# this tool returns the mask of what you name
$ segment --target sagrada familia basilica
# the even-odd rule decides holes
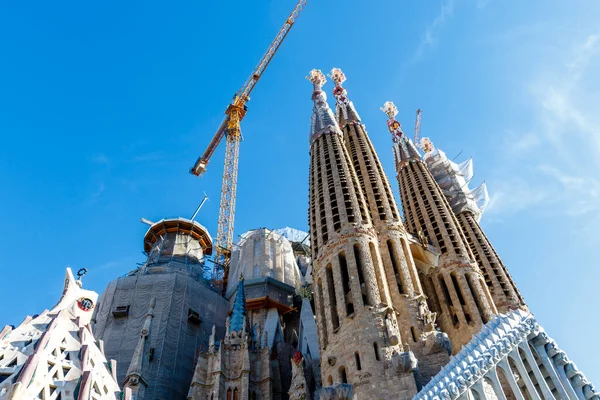
[[[323,87],[327,79],[318,69],[309,72],[314,107],[310,127],[310,159],[308,220],[310,241],[294,229],[256,229],[242,234],[231,256],[231,267],[225,291],[217,290],[207,277],[207,260],[213,251],[213,241],[207,229],[193,219],[175,218],[152,222],[142,242],[147,259],[142,265],[110,282],[101,296],[84,288],[82,269],[76,275],[67,268],[63,292],[57,304],[0,331],[0,400],[40,399],[49,400],[87,399],[164,400],[346,399],[485,400],[600,400],[600,394],[537,322],[479,223],[487,198],[486,187],[468,188],[473,173],[471,160],[457,165],[427,139],[415,144],[404,134],[391,101],[382,106],[391,136],[402,214],[395,200],[392,187],[353,102],[348,99],[343,71],[334,68],[329,75],[334,83],[335,111],[330,108]]]

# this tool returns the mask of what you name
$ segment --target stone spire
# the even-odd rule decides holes
[[[326,79],[320,71],[312,70],[309,78],[315,87],[312,98],[314,102],[311,130],[309,197],[309,221],[313,259],[313,283],[315,287],[315,302],[321,354],[321,373],[323,385],[332,386],[334,381],[343,384],[353,384],[358,397],[385,398],[388,388],[395,387],[398,379],[406,383],[405,389],[412,393],[416,392],[416,384],[412,372],[401,371],[389,372],[385,368],[396,356],[404,352],[401,342],[397,319],[389,304],[389,294],[381,265],[378,241],[351,157],[344,143],[343,134],[326,102],[322,87]],[[362,363],[366,363],[372,378],[361,372]]]
[[[58,398],[80,400],[94,399],[113,400],[120,392],[116,379],[116,363],[111,360],[110,367],[104,355],[102,342],[97,343],[92,332],[90,321],[98,297],[97,293],[82,288],[80,279],[75,279],[70,269],[67,267],[63,293],[57,305],[50,311],[46,310],[38,316],[28,317],[17,327],[5,327],[0,334],[0,399],[54,399]]]
[[[230,319],[230,332],[238,332],[246,329],[245,323],[246,324],[247,313],[246,304],[246,299],[244,285],[244,278],[241,274],[238,284],[236,295],[234,302]]]
[[[434,147],[432,141],[423,137],[421,147],[425,151],[424,160],[436,181],[440,186],[458,220],[462,230],[482,272],[495,304],[499,312],[504,313],[512,309],[522,308],[526,309],[525,303],[506,268],[479,224],[479,220],[484,208],[477,197],[480,189],[471,190],[468,185],[473,175],[472,159],[459,165],[448,159],[443,151]]]
[[[154,313],[154,308],[156,303],[156,299],[152,297],[150,304],[140,335],[131,363],[128,368],[126,377],[124,383],[124,387],[131,390],[131,394],[135,397],[143,397],[143,392],[148,383],[144,378],[144,372],[145,362],[148,358],[147,348],[147,344],[149,340],[151,325]]]
[[[457,352],[497,311],[482,275],[458,222],[442,190],[423,161],[411,140],[406,137],[395,117],[397,110],[393,103],[387,101],[382,109],[388,116],[388,126],[393,136],[395,161],[406,226],[411,232],[434,245],[440,250],[439,266],[423,271],[424,290],[428,298],[429,308],[435,310],[438,316],[437,321],[444,332],[450,336],[453,351]]]
[[[341,136],[342,134],[336,123],[334,114],[327,103],[327,98],[326,93],[321,89],[326,82],[326,79],[323,73],[319,70],[313,69],[306,78],[313,84],[314,90],[312,96],[314,102],[313,113],[311,118],[310,139],[311,143],[323,134],[337,134]]]
[[[340,68],[333,68],[328,76],[330,77],[335,84],[335,87],[333,93],[336,99],[336,115],[339,126],[343,129],[344,125],[355,122],[360,124],[361,120],[354,106],[353,102],[348,99],[346,90],[342,85],[347,78]]]
[[[341,85],[347,78],[339,68],[333,68],[330,74],[336,85],[333,92],[336,99],[336,116],[344,135],[344,142],[353,162],[363,194],[368,205],[373,224],[378,237],[379,248],[382,259],[384,281],[379,284],[388,287],[391,298],[385,300],[388,304],[392,304],[399,316],[401,333],[403,338],[412,338],[411,349],[420,354],[425,342],[423,333],[427,330],[433,332],[434,328],[431,323],[426,327],[423,322],[425,316],[429,314],[426,303],[419,306],[423,293],[418,277],[418,272],[411,254],[408,236],[400,219],[400,214],[391,190],[391,187],[381,163],[364,125],[361,123],[353,103],[349,100],[346,89]]]

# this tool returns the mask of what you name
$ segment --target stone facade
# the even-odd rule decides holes
[[[102,341],[96,341],[92,333],[90,321],[99,294],[82,288],[81,279],[75,279],[70,269],[67,268],[63,293],[58,303],[50,310],[45,310],[39,315],[27,318],[17,327],[6,326],[0,333],[0,400],[38,399],[87,400],[114,400],[121,393],[116,377],[116,362],[112,360],[108,362],[105,356]]]
[[[481,213],[467,184],[469,174],[445,161],[443,153],[424,143],[425,158],[403,132],[392,103],[384,105],[393,139],[393,149],[405,220],[401,219],[390,185],[366,129],[342,84],[346,78],[340,69],[333,69],[330,75],[335,83],[336,114],[329,108],[323,88],[325,76],[316,69],[308,77],[314,87],[310,137],[309,222],[310,235],[287,228],[279,232],[261,227],[242,234],[232,253],[230,275],[225,295],[210,279],[205,257],[212,253],[212,241],[206,229],[196,221],[178,218],[152,223],[143,241],[147,260],[138,268],[110,283],[96,306],[97,294],[85,290],[68,269],[62,300],[50,311],[26,319],[19,327],[6,326],[0,333],[0,400],[35,399],[210,400],[335,400],[345,399],[486,400],[600,400],[599,393],[534,320],[509,274],[479,225]]]

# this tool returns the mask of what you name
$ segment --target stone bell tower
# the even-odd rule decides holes
[[[326,77],[318,70],[312,70],[308,78],[314,86],[312,98],[314,102],[310,136],[310,190],[309,221],[313,259],[313,281],[315,285],[315,302],[321,352],[321,370],[323,386],[342,385],[351,385],[358,398],[388,398],[392,392],[395,398],[404,391],[409,398],[417,391],[411,365],[415,355],[404,353],[396,316],[392,309],[384,303],[390,296],[386,286],[380,284],[384,275],[377,239],[358,181],[350,156],[343,142],[343,135],[327,102],[322,88]]]
[[[469,182],[473,176],[472,158],[458,165],[450,160],[442,150],[434,148],[433,144],[429,138],[423,138],[420,145],[424,151],[424,160],[436,181],[442,190],[455,214],[468,243],[483,274],[493,300],[499,312],[503,313],[518,308],[527,309],[525,303],[508,271],[479,224],[480,219],[488,199],[485,182],[473,190],[469,189]]]
[[[454,353],[470,340],[497,311],[479,268],[464,236],[457,220],[446,198],[430,172],[412,141],[403,132],[400,124],[395,118],[398,110],[392,102],[386,102],[382,109],[388,116],[388,126],[394,141],[393,149],[404,214],[407,228],[425,241],[430,242],[440,250],[439,266],[423,271],[425,292],[429,299],[429,306],[439,314],[438,322],[443,331],[449,335]]]
[[[336,84],[333,93],[336,98],[336,117],[344,136],[344,143],[350,156],[360,184],[378,240],[378,245],[381,259],[374,259],[376,263],[381,263],[384,270],[383,280],[379,283],[383,293],[389,293],[391,298],[381,300],[393,306],[398,319],[400,332],[404,341],[417,356],[420,366],[428,362],[424,359],[429,355],[440,352],[447,354],[436,361],[437,368],[418,368],[429,373],[437,373],[441,364],[448,361],[447,349],[449,345],[447,336],[435,330],[435,316],[428,308],[418,275],[417,269],[410,250],[408,235],[400,219],[400,214],[391,190],[390,184],[374,147],[352,101],[348,98],[346,89],[341,85],[347,78],[339,68],[334,68],[329,75]],[[425,381],[430,376],[424,376]]]

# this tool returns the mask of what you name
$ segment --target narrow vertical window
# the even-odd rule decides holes
[[[232,391],[230,387],[227,391],[227,395],[226,395],[227,400],[232,400]]]
[[[419,277],[422,283],[425,287],[425,291],[428,297],[427,299],[427,303],[430,310],[439,312],[441,314],[442,309],[437,295],[435,289],[431,275],[426,277],[422,274],[419,274]]]
[[[337,301],[335,293],[335,289],[331,264],[328,264],[326,268],[327,287],[327,291],[329,296],[330,310],[333,327],[334,330],[339,328],[339,319],[337,311]]]
[[[348,383],[347,379],[347,375],[345,366],[341,366],[338,371],[339,373],[339,381],[342,383]]]
[[[392,265],[396,280],[398,288],[400,294],[404,294],[405,290],[404,286],[402,282],[402,276],[401,276],[397,258],[396,257],[396,253],[391,240],[388,240],[387,243],[388,250]]]
[[[471,323],[472,319],[468,310],[468,308],[465,301],[465,297],[464,297],[455,272],[451,274],[451,279],[458,298],[464,315],[467,322],[467,323]]]
[[[360,356],[358,352],[355,352],[355,357],[356,369],[360,371],[362,369],[361,365]]]
[[[412,325],[410,329],[413,342],[417,343],[418,339],[416,331],[416,328],[413,326]]]
[[[377,342],[374,342],[373,345],[375,357],[376,361],[380,361],[379,347]]]
[[[349,275],[346,258],[344,253],[340,253],[338,256],[338,260],[340,268],[344,297],[345,301],[346,313],[347,316],[354,312],[354,307],[352,302],[352,298],[349,279]]]
[[[353,247],[354,257],[355,257],[359,282],[363,303],[366,306],[370,306],[369,298],[368,293],[368,288],[365,282],[364,276],[363,265],[359,244],[355,244]]]
[[[455,327],[457,327],[459,323],[458,316],[457,318],[456,312],[450,297],[449,291],[444,278],[443,274],[439,274],[439,283],[441,287],[444,300],[448,307],[450,312],[452,321]]]
[[[233,400],[239,400],[238,395],[238,390],[236,387],[233,392]]]

